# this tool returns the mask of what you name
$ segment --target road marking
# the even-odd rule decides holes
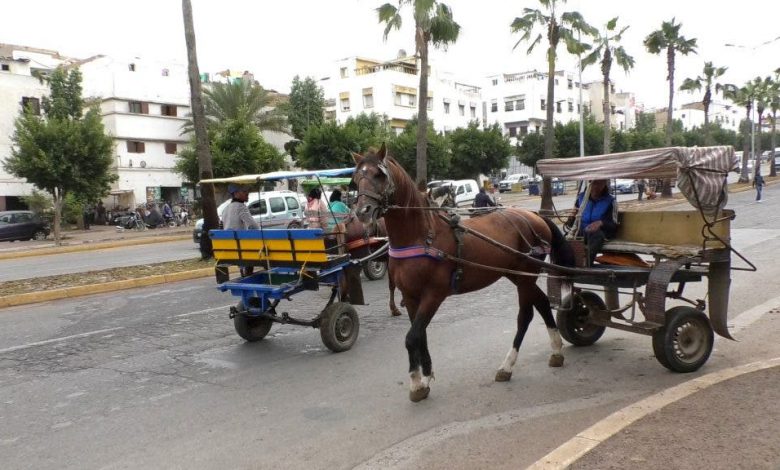
[[[232,306],[234,305],[232,304],[228,304],[230,305],[221,306],[197,311],[193,312],[184,313],[184,314],[175,315],[174,318],[183,317],[202,314],[220,310],[227,309]]]
[[[116,328],[103,329],[69,336],[41,341],[12,347],[3,349],[0,349],[0,354],[48,344],[57,342],[66,341],[71,339],[80,338],[123,329],[125,327],[114,327]]]
[[[770,311],[780,306],[780,295],[748,310],[743,312],[730,323],[730,329],[733,329],[734,333],[738,333],[744,330]]]

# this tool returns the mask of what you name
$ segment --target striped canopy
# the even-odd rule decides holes
[[[538,172],[547,177],[556,177],[568,180],[586,180],[624,178],[643,179],[654,178],[659,179],[676,178],[678,187],[691,204],[708,212],[713,212],[722,208],[726,201],[726,178],[729,171],[737,171],[739,162],[731,146],[717,146],[713,147],[672,147],[576,158],[543,159],[537,162]]]

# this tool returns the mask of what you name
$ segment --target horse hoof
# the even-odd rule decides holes
[[[562,367],[564,362],[564,356],[559,354],[555,354],[551,355],[548,363],[549,367]]]
[[[512,376],[512,372],[511,371],[509,372],[504,370],[500,370],[496,372],[495,381],[498,382],[506,382],[510,380]]]
[[[400,316],[401,314],[400,310],[394,309],[392,310],[391,311],[391,316]]]
[[[413,402],[418,402],[428,397],[430,391],[430,387],[426,387],[419,389],[410,392],[409,398]]]

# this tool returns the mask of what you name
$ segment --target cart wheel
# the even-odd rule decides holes
[[[363,267],[363,271],[367,279],[372,280],[378,280],[384,277],[387,271],[387,261],[379,261],[373,260],[365,263]]]
[[[264,338],[270,330],[273,322],[270,319],[254,317],[248,315],[239,313],[234,316],[234,326],[239,336],[249,342],[255,342]],[[242,300],[237,305],[238,312],[243,312],[245,308]]]
[[[706,315],[697,309],[686,306],[678,306],[666,311],[666,324],[654,333],[652,343],[655,356],[662,365],[672,371],[684,373],[696,371],[707,361],[712,351],[714,340],[713,331]]]
[[[336,302],[326,308],[321,317],[319,326],[322,340],[326,347],[335,352],[342,352],[350,349],[355,342],[357,338],[359,330],[359,319],[356,311],[351,304],[343,302]]]
[[[589,303],[596,304],[601,309],[607,309],[601,298],[595,293],[588,291],[582,291],[575,294],[573,298],[568,302],[562,303],[571,305],[571,308],[558,310],[556,318],[559,331],[562,337],[574,346],[588,346],[594,344],[603,334],[607,327],[588,323],[588,317],[589,311],[583,299],[587,300]]]

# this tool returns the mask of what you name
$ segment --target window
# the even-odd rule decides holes
[[[273,197],[269,199],[271,211],[273,213],[280,213],[286,211],[286,206],[283,197]]]
[[[262,199],[251,203],[247,206],[251,215],[264,215],[267,213],[267,209],[266,200]]]
[[[445,114],[449,114],[450,112],[450,103],[445,101],[443,104],[444,106],[444,110]]]
[[[32,97],[22,97],[22,106],[25,111],[29,110],[32,114],[36,115],[40,115],[40,102],[38,98]]]
[[[497,86],[498,84],[498,79],[492,79],[492,84],[493,86]]]
[[[577,107],[577,113],[579,114],[581,111],[581,106],[578,102]]]
[[[127,141],[127,152],[130,153],[145,153],[145,144],[144,142],[136,141]]]
[[[526,136],[528,133],[528,126],[526,125],[521,125],[520,128],[520,136]]]
[[[428,111],[429,110],[433,110],[433,99],[434,98],[428,97],[426,103]]]
[[[0,217],[0,223],[5,224],[11,224],[12,214],[6,214],[1,216]]]
[[[347,78],[348,76],[348,68],[346,67],[341,67],[340,70],[340,74],[341,78]]]
[[[349,112],[350,110],[350,103],[349,98],[343,98],[340,100],[341,110],[341,111],[345,112]]]
[[[175,105],[168,105],[165,104],[161,105],[161,115],[166,116],[173,116],[173,117],[177,116],[177,106]]]
[[[17,223],[24,223],[31,222],[33,219],[33,214],[24,212],[20,213],[17,213],[14,222]]]
[[[521,98],[515,101],[515,109],[518,110],[524,110],[525,108],[525,99],[523,98]]]
[[[169,69],[165,68],[163,68],[161,72],[161,75],[165,77],[169,76]]]
[[[177,144],[172,142],[166,142],[164,145],[166,154],[176,154],[177,150]]]
[[[300,208],[300,205],[298,201],[295,197],[291,197],[289,196],[285,198],[285,199],[289,210],[296,210]]]
[[[373,98],[373,94],[364,94],[363,97],[363,107],[366,108],[372,108],[374,107]]]
[[[497,104],[497,100],[491,100],[491,112],[497,112],[498,107]]]
[[[562,102],[558,101],[557,103],[556,101],[556,111],[557,113],[561,113],[562,111]]]
[[[5,71],[9,71],[10,69],[10,65],[8,64],[0,64],[0,70]]]
[[[568,101],[568,110],[569,112],[573,112],[574,110],[574,104],[572,100]]]
[[[514,102],[510,100],[505,102],[505,112],[510,112],[514,110]]]
[[[128,102],[129,108],[130,113],[149,114],[148,103],[135,101]]]
[[[394,102],[396,106],[411,107],[416,106],[416,95],[414,94],[400,92],[396,91],[394,94]]]
[[[541,110],[546,110],[546,103],[545,99],[541,99],[541,107],[540,105]]]
[[[559,80],[556,78],[554,81],[554,83],[556,86],[559,85]]]
[[[136,71],[136,65],[133,63],[131,63],[128,65],[128,69],[131,73],[132,72]]]
[[[476,106],[470,106],[470,117],[472,118],[476,118]]]
[[[458,107],[459,109],[459,115],[461,116],[465,116],[465,105],[460,104]]]
[[[516,137],[517,135],[517,128],[513,126],[511,127],[509,127],[509,136],[512,137]]]
[[[568,89],[572,89],[573,87],[573,81],[572,79],[568,79],[567,82],[567,87]]]
[[[611,114],[615,114],[616,113],[616,109],[614,105],[612,105],[611,104],[610,109]],[[682,116],[683,120],[685,118],[685,114],[683,114]]]

